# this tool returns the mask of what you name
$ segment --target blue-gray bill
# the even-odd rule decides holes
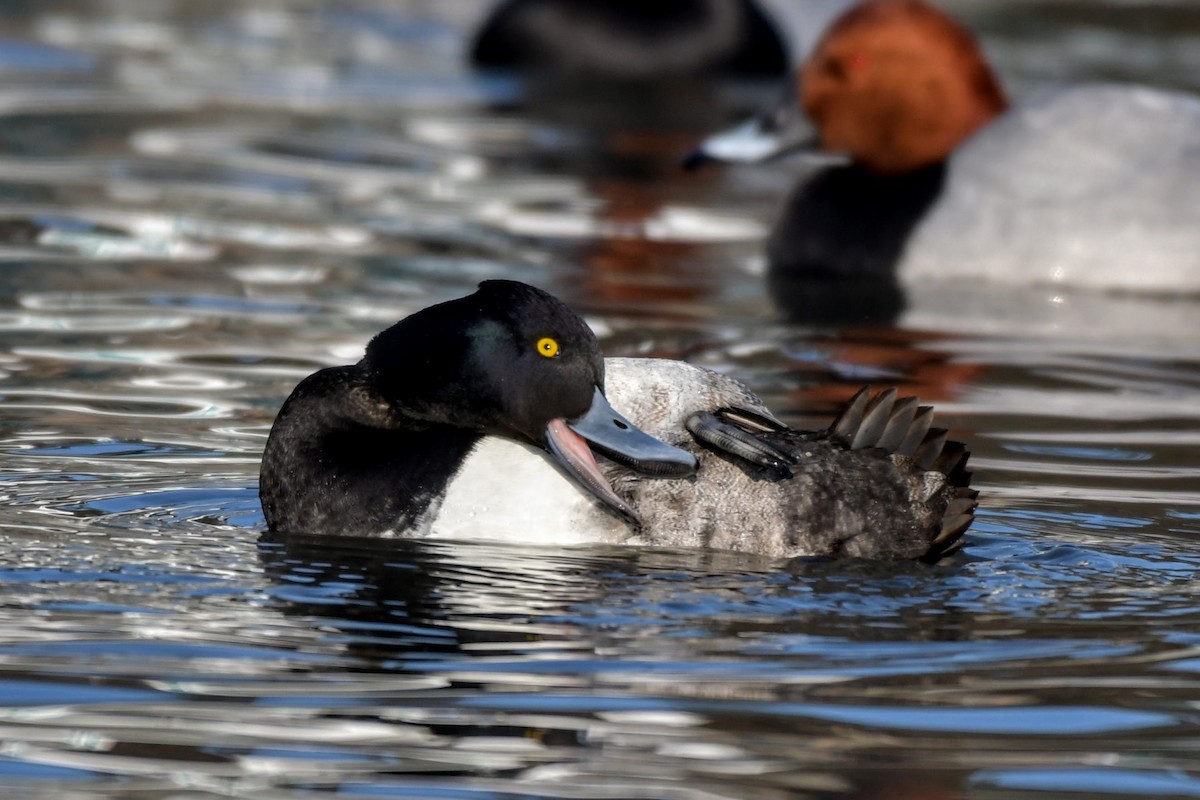
[[[640,518],[629,505],[616,495],[600,470],[588,446],[589,442],[609,457],[645,474],[661,477],[685,477],[694,473],[698,462],[690,453],[660,441],[640,430],[612,407],[597,387],[591,408],[580,418],[570,421],[559,419],[552,420],[546,428],[547,447],[570,477],[616,513],[634,525],[640,525]]]
[[[821,166],[832,166],[850,163],[846,155],[821,150],[818,135],[814,126],[800,110],[793,97],[789,96],[786,101],[771,111],[754,117],[730,129],[713,134],[705,139],[692,151],[685,156],[683,162],[684,169],[693,169],[709,162],[736,163],[760,163],[790,155],[801,155],[805,161]]]
[[[592,405],[586,414],[579,418],[568,422],[568,426],[607,456],[642,474],[658,477],[684,477],[694,474],[697,468],[697,459],[686,451],[646,434],[612,407],[598,387],[594,393]]]

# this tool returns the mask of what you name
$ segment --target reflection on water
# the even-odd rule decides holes
[[[0,270],[0,694],[0,793],[15,797],[239,797],[686,798],[1195,797],[1200,614],[1195,605],[1200,527],[1200,372],[1197,300],[933,286],[914,292],[897,327],[831,330],[779,321],[764,287],[761,235],[794,176],[786,167],[681,175],[674,159],[698,135],[777,90],[686,87],[604,118],[604,97],[547,98],[521,105],[514,82],[469,73],[458,59],[475,3],[248,4],[19,3],[0,8]],[[807,561],[785,566],[727,553],[264,539],[256,491],[258,456],[277,407],[298,379],[324,365],[356,361],[368,336],[403,315],[495,276],[534,281],[584,309],[610,354],[679,357],[742,377],[789,421],[820,421],[867,380],[921,394],[971,447],[983,504],[965,552],[938,566]],[[1191,79],[1199,29],[1185,3],[1126,6],[951,2],[976,27],[1015,91],[1096,75],[1178,86]]]

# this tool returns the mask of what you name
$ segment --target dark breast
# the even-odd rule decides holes
[[[904,296],[894,274],[911,233],[940,193],[945,179],[945,164],[936,164],[903,176],[877,176],[858,166],[829,168],[802,183],[788,198],[768,240],[768,285],[773,301],[788,318],[806,323],[885,322],[895,319],[904,310]]]
[[[384,416],[381,403],[364,388],[360,370],[356,366],[321,370],[301,383],[280,410],[264,451],[260,475],[260,498],[268,527],[276,531],[322,535],[377,535],[386,531],[405,532],[435,504],[479,437],[476,433],[446,426],[423,426],[417,429],[396,428],[396,420]]]

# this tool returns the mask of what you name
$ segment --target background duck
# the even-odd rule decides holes
[[[772,293],[792,316],[823,315],[831,304],[853,302],[869,316],[887,316],[900,310],[903,285],[924,279],[966,278],[1013,284],[1040,284],[1108,291],[1199,292],[1200,286],[1200,98],[1138,86],[1086,85],[1045,92],[1013,107],[970,33],[939,10],[920,0],[866,0],[836,19],[799,71],[799,100],[810,127],[804,127],[798,114],[777,114],[737,133],[707,140],[700,153],[725,160],[762,160],[796,148],[844,158],[846,163],[818,165],[787,198],[767,245]]]
[[[295,533],[392,535],[410,537],[496,539],[557,544],[618,543],[739,550],[775,557],[839,555],[932,560],[954,550],[973,518],[976,493],[969,488],[965,448],[930,426],[931,410],[890,390],[871,398],[863,390],[827,431],[797,431],[779,422],[752,392],[731,378],[681,362],[650,359],[600,359],[598,344],[583,320],[546,292],[511,281],[486,281],[476,294],[418,312],[373,338],[360,364],[322,370],[302,381],[280,411],[264,452],[259,489],[269,529]],[[573,430],[613,457],[598,465]],[[602,386],[627,417],[605,404]]]
[[[507,0],[497,5],[482,25],[472,45],[471,60],[479,66],[521,69],[539,73],[641,81],[703,74],[782,75],[788,66],[787,46],[776,27],[753,0]]]

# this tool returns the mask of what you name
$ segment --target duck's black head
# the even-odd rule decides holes
[[[383,396],[408,418],[516,437],[544,446],[546,423],[555,418],[576,419],[589,411],[596,388],[603,389],[603,358],[594,334],[574,311],[548,293],[520,282],[493,280],[482,283],[475,294],[420,310],[372,338],[362,365]]]

